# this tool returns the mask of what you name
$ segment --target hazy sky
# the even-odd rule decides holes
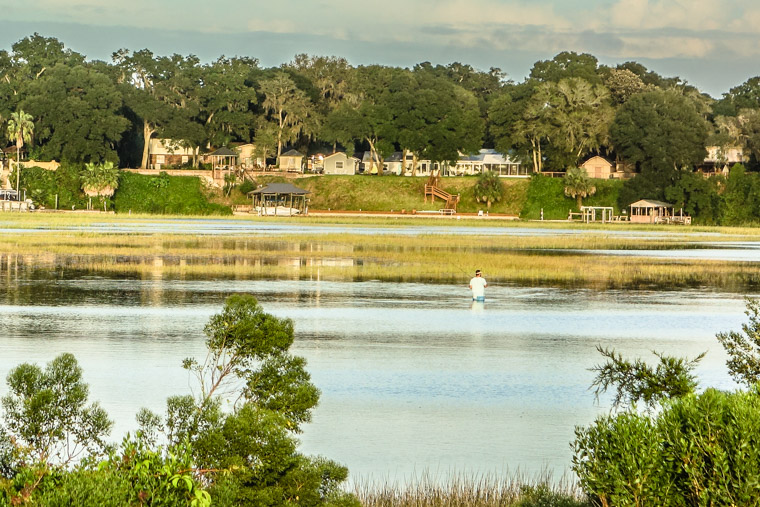
[[[265,67],[289,61],[297,53],[344,56],[354,65],[374,63],[408,67],[423,61],[446,64],[457,60],[483,70],[498,66],[517,82],[525,78],[535,60],[549,59],[562,50],[593,53],[605,65],[635,60],[666,76],[678,75],[714,97],[760,73],[760,3],[756,0],[395,0],[372,1],[356,0],[205,0],[31,0],[9,3],[0,0],[0,47],[8,49],[12,43],[34,32],[59,38],[68,47],[93,59],[109,60],[112,52],[120,48],[141,49],[146,47],[158,54],[195,54],[207,61],[222,56],[246,55],[258,58]]]

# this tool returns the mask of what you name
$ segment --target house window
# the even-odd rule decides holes
[[[165,163],[165,156],[163,155],[157,155],[156,158],[156,163],[161,164]]]
[[[335,168],[338,169],[343,169],[344,166],[342,161],[336,161],[335,164]]]
[[[185,155],[181,157],[181,160],[182,164],[187,164],[189,160],[189,157]]]

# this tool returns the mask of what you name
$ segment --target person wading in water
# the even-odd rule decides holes
[[[470,280],[469,287],[472,291],[472,297],[473,301],[481,302],[485,301],[485,292],[484,290],[487,286],[487,282],[482,276],[481,270],[477,269],[475,273],[475,276]]]

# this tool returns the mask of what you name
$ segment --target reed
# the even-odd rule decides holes
[[[474,507],[543,506],[582,507],[591,505],[575,483],[565,479],[555,482],[549,474],[541,474],[532,478],[521,474],[513,474],[453,475],[442,480],[425,473],[419,479],[414,478],[404,483],[360,481],[354,483],[353,492],[364,507],[436,507],[451,506]]]

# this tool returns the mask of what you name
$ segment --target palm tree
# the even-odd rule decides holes
[[[492,203],[500,201],[503,196],[504,188],[498,175],[492,171],[484,171],[479,176],[474,188],[475,199],[478,203],[485,202],[489,210]]]
[[[17,112],[11,113],[7,130],[9,138],[16,140],[17,156],[16,162],[17,182],[16,191],[19,192],[20,180],[20,149],[24,146],[24,142],[31,143],[32,135],[34,129],[34,125],[32,121],[32,116],[26,113],[22,109]],[[20,192],[19,197],[20,200]]]
[[[565,187],[564,190],[565,195],[576,198],[579,211],[582,206],[582,199],[588,196],[592,195],[596,192],[596,188],[584,169],[578,167],[574,167],[567,170],[564,180]]]
[[[96,196],[99,198],[112,196],[115,190],[118,186],[119,178],[119,172],[117,167],[115,167],[114,163],[109,161],[102,164],[86,163],[84,169],[81,174],[82,188],[87,195],[92,196]]]

